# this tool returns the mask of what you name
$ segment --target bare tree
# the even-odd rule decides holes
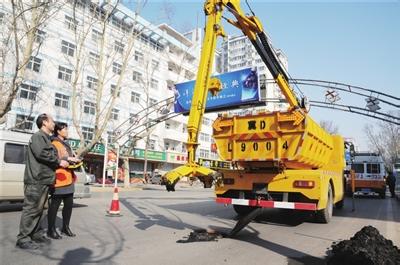
[[[62,4],[61,2],[53,1],[34,0],[30,1],[18,0],[11,0],[10,5],[11,9],[9,13],[2,14],[0,21],[1,34],[0,41],[1,41],[0,52],[0,123],[5,122],[5,116],[11,109],[12,104],[18,93],[20,85],[24,81],[26,68],[31,64],[31,58],[39,52],[43,38],[39,33],[45,26],[46,21],[56,13]]]
[[[113,2],[106,1],[101,5],[85,1],[69,1],[73,12],[70,29],[74,36],[73,49],[77,53],[64,55],[72,67],[72,79],[70,83],[72,93],[71,97],[72,105],[72,118],[75,129],[82,143],[77,151],[78,155],[85,155],[95,144],[101,140],[106,129],[114,126],[114,118],[119,114],[115,108],[116,102],[122,88],[127,85],[127,77],[130,72],[129,63],[134,54],[134,48],[136,40],[140,35],[143,29],[138,24],[135,16],[127,20],[117,16],[118,12],[126,17],[119,9],[119,1]],[[93,124],[94,128],[89,127],[83,128],[81,124]],[[87,47],[94,44],[96,52]]]
[[[320,126],[325,129],[325,130],[331,134],[338,134],[339,131],[338,126],[335,125],[332,121],[322,120],[320,122]]]
[[[376,152],[381,154],[383,158],[385,165],[387,171],[391,172],[396,159],[398,159],[400,155],[400,126],[392,123],[386,122],[378,122],[375,126],[371,125],[367,125],[364,129],[367,136],[369,140],[369,144],[370,148]],[[400,111],[397,111],[397,115],[394,113],[388,113],[398,117],[400,116]]]

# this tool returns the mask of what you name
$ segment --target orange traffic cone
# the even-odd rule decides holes
[[[108,215],[106,216],[116,217],[121,216],[119,206],[119,202],[118,189],[116,186],[114,189],[113,199],[111,203],[110,210],[107,211]]]

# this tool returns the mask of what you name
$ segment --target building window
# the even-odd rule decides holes
[[[139,118],[137,114],[131,113],[130,114],[129,123],[132,124],[137,124],[138,122],[138,118]]]
[[[0,24],[4,24],[3,23],[5,20],[5,14],[1,12],[0,13]]]
[[[119,110],[114,108],[113,108],[111,112],[111,114],[110,118],[113,120],[118,120],[119,112]]]
[[[156,99],[150,98],[150,105],[152,106],[158,104],[158,101]]]
[[[149,142],[149,149],[151,150],[155,150],[156,141],[152,139],[150,139]]]
[[[35,34],[35,42],[38,43],[42,43],[44,41],[46,33],[43,31],[38,29]]]
[[[156,80],[152,78],[150,83],[150,87],[153,89],[158,89],[158,80]]]
[[[139,52],[140,51],[135,51],[134,58],[134,60],[138,62],[139,63],[143,63],[144,61],[144,57],[143,53]]]
[[[209,158],[209,151],[205,149],[200,149],[199,154],[199,156],[205,158]]]
[[[71,56],[73,57],[74,55],[75,50],[76,46],[73,44],[69,42],[62,40],[61,47],[62,45],[61,49],[62,53],[66,55]]]
[[[92,66],[97,67],[99,63],[100,56],[97,54],[93,52],[90,52],[89,55],[89,62],[90,62]]]
[[[98,86],[98,79],[95,78],[90,76],[87,76],[87,86],[89,89],[96,90]]]
[[[200,141],[209,142],[210,142],[210,135],[205,133],[200,133]]]
[[[108,139],[108,144],[112,144],[116,142],[116,134],[112,131],[108,131],[107,134],[108,138],[107,141]]]
[[[116,89],[116,85],[111,84],[110,90],[111,92],[111,96],[115,96],[114,95]],[[116,96],[119,97],[120,95],[121,89],[120,87]]]
[[[95,103],[88,101],[84,101],[84,113],[92,115],[95,115]]]
[[[36,57],[31,56],[29,61],[27,65],[27,69],[29,69],[36,72],[40,72],[41,65],[42,59],[40,59]]]
[[[19,90],[20,88],[19,97],[21,98],[28,99],[34,101],[36,101],[36,98],[39,88],[35,86],[25,84],[21,84]]]
[[[132,77],[133,81],[140,82],[142,79],[142,73],[135,71],[133,71],[133,73]]]
[[[31,131],[33,129],[34,117],[32,117],[24,115],[17,115],[16,118],[15,128],[18,129],[23,130],[27,130]]]
[[[195,76],[196,75],[187,70],[185,70],[185,78],[189,80],[194,79]]]
[[[158,61],[153,59],[151,65],[152,63],[152,67],[154,70],[158,70],[159,68],[159,62]]]
[[[164,144],[165,150],[169,150],[170,146],[170,143],[169,142],[165,142]]]
[[[55,106],[64,108],[68,109],[69,105],[69,99],[70,97],[66,95],[59,93],[55,93]]]
[[[119,41],[115,41],[114,44],[114,51],[116,51],[118,53],[123,54],[125,45],[121,42]]]
[[[67,29],[69,29],[75,31],[77,27],[78,21],[69,16],[65,15],[65,19],[64,23]]]
[[[131,102],[135,103],[139,103],[140,101],[140,94],[135,92],[131,92]]]
[[[91,38],[93,41],[97,43],[97,42],[101,40],[103,34],[100,32],[94,29],[92,31]]]
[[[202,124],[208,126],[210,125],[211,121],[209,118],[204,117],[203,120]]]
[[[58,79],[65,80],[63,81],[71,82],[72,74],[72,70],[62,66],[59,66]]]
[[[113,73],[120,75],[121,73],[121,68],[122,68],[121,64],[114,62],[113,63],[112,69]]]
[[[86,127],[82,126],[81,129],[82,129],[82,133],[84,138],[84,140],[89,141],[93,139],[94,135],[94,129],[89,127]]]

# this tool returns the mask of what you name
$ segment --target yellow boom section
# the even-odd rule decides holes
[[[205,109],[208,90],[215,94],[221,89],[221,84],[216,80],[210,78],[212,69],[217,40],[217,36],[224,36],[223,30],[221,26],[222,6],[220,5],[220,1],[206,1],[204,8],[207,18],[204,41],[203,39],[201,56],[192,100],[192,104],[190,109],[188,125],[188,138],[187,143],[188,159],[188,163],[171,171],[166,174],[167,190],[174,190],[174,186],[179,179],[185,176],[196,176],[203,178],[203,182],[207,183],[207,186],[211,186],[211,180],[213,177],[214,171],[208,168],[197,165],[196,162],[195,155],[198,144],[198,136],[201,128],[202,120]]]

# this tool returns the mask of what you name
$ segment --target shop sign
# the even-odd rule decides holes
[[[226,161],[221,161],[208,159],[200,158],[198,160],[198,164],[201,166],[208,167],[206,168],[224,169],[230,169],[231,167],[231,163]]]
[[[91,149],[88,153],[103,154],[105,153],[105,149],[104,145],[100,143],[96,143]],[[80,140],[76,139],[67,139],[68,143],[71,147],[73,150],[77,150],[80,146]]]
[[[147,152],[147,159],[150,160],[166,161],[166,153],[164,152],[149,150]],[[134,149],[132,152],[133,157],[137,159],[144,159],[145,157],[145,150],[143,149]]]
[[[168,157],[167,162],[171,163],[184,164],[187,162],[187,156],[186,154],[174,153],[168,153]]]

